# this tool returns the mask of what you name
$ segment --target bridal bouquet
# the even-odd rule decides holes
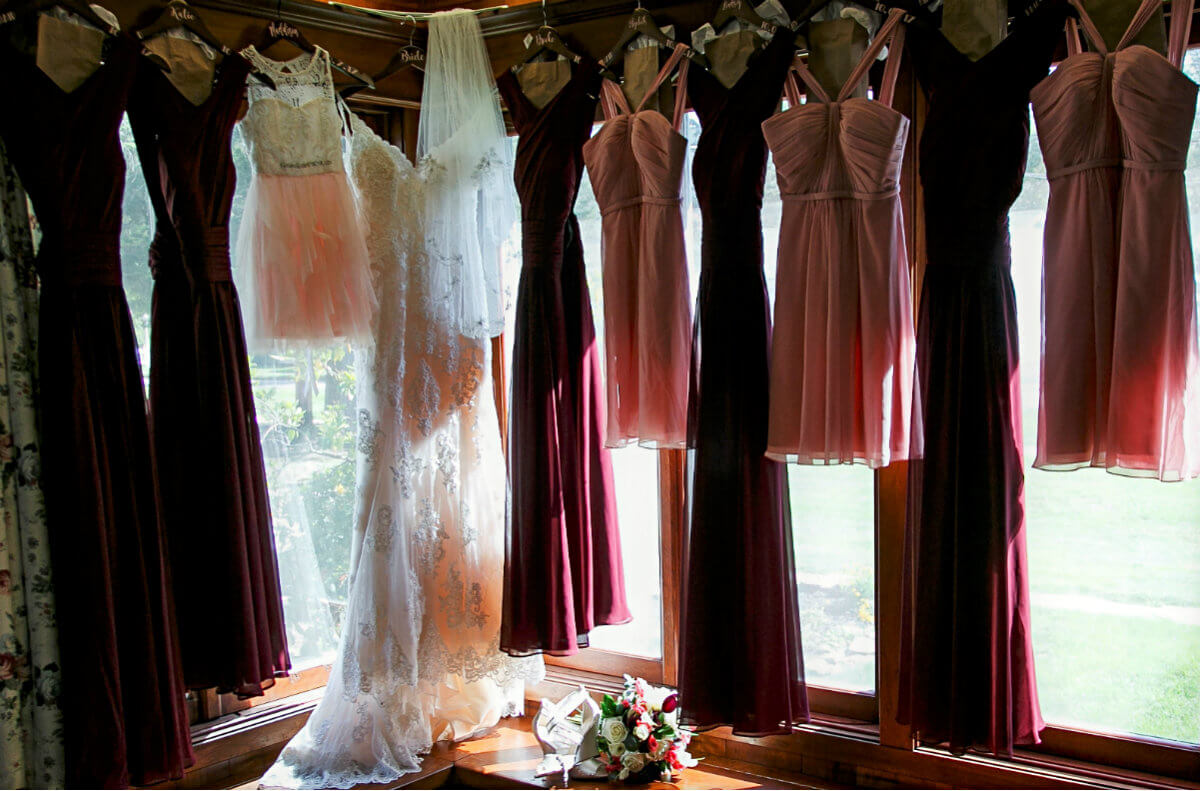
[[[601,717],[597,734],[598,758],[605,765],[610,778],[632,783],[646,783],[656,780],[671,781],[683,768],[695,766],[699,762],[686,751],[693,734],[678,726],[678,694],[666,688],[653,686],[642,680],[625,675],[624,692],[617,699],[605,694],[601,704]]]

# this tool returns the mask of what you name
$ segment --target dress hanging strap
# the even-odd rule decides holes
[[[1077,55],[1083,52],[1082,44],[1080,40],[1080,35],[1079,26],[1075,18],[1069,16],[1066,26],[1066,36],[1068,53],[1068,57]]]
[[[795,107],[802,103],[802,95],[798,82],[798,74],[794,69],[790,69],[784,84],[784,95],[790,107]]]
[[[1171,11],[1171,27],[1169,39],[1168,56],[1171,63],[1177,68],[1181,68],[1189,40],[1194,4],[1194,0],[1173,0]]]
[[[877,32],[874,39],[839,92],[837,98],[838,102],[845,100],[863,78],[885,45],[891,40],[900,35],[903,30],[901,23],[905,12],[900,9],[892,9],[884,23]],[[898,70],[899,58],[893,48],[889,55],[889,67],[894,59],[897,65],[892,71],[891,78],[894,83]],[[889,105],[892,91],[887,89]],[[904,42],[901,37],[900,43]]]
[[[640,112],[646,103],[659,89],[664,81],[672,72],[680,61],[684,54],[688,48],[686,44],[682,43],[678,43],[665,63],[656,76],[651,85],[637,106],[636,111]]]
[[[889,46],[889,51],[887,60],[881,80],[880,92],[878,100],[888,107],[892,105],[904,49],[904,41],[906,33],[905,25],[901,24],[893,32]]]
[[[675,90],[675,104],[672,125],[676,131],[680,131],[686,110],[688,77],[691,60],[684,59],[681,63]]]
[[[611,80],[602,79],[601,95],[603,111],[606,121],[622,114],[628,114],[632,112],[620,86]]]
[[[831,99],[820,83],[808,68],[805,62],[802,58],[798,57],[794,59],[792,66],[792,72],[801,78],[807,87],[812,96],[824,103],[830,103]],[[797,96],[796,104],[799,104],[799,97]]]
[[[1070,0],[1070,4],[1077,10],[1083,31],[1091,45],[1098,52],[1103,55],[1108,55],[1108,50],[1102,35],[1085,8],[1082,0]],[[1068,26],[1068,32],[1072,29],[1075,20],[1071,19]],[[1075,40],[1076,49],[1081,46],[1076,33]],[[1142,4],[1143,9],[1150,0]],[[1068,43],[1069,49],[1071,42],[1070,37]],[[1151,0],[1156,3],[1161,0]],[[1070,54],[1075,54],[1072,50]]]
[[[1154,14],[1162,6],[1162,0],[1143,0],[1129,26],[1115,49],[1120,50],[1126,47],[1141,31]]]

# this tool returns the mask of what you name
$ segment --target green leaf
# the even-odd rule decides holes
[[[614,717],[619,715],[619,707],[617,702],[610,694],[604,693],[601,703],[601,709],[602,715],[606,718]]]

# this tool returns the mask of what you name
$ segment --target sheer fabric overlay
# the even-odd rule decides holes
[[[540,681],[544,673],[540,658],[514,659],[499,651],[506,482],[491,375],[490,342],[457,334],[438,311],[425,235],[425,173],[445,174],[436,160],[426,159],[419,170],[356,117],[351,116],[351,174],[365,217],[373,282],[380,304],[373,320],[375,343],[357,350],[358,400],[357,504],[348,603],[339,652],[324,697],[307,723],[262,781],[268,787],[339,788],[390,781],[420,768],[420,755],[441,739],[467,739],[522,711],[525,681]],[[431,22],[431,42],[446,34],[442,16]]]
[[[416,154],[425,175],[426,231],[430,295],[438,321],[472,339],[498,336],[504,329],[504,307],[499,253],[515,218],[516,197],[512,179],[513,162],[489,61],[475,13],[457,9],[431,21]]]

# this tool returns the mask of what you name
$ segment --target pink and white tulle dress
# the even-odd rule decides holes
[[[329,53],[320,48],[285,62],[270,60],[249,46],[243,54],[276,84],[273,89],[252,78],[247,85],[249,108],[241,124],[254,167],[236,247],[235,262],[249,346],[255,351],[369,339],[374,302],[363,224],[346,173],[342,154],[343,125],[331,79]]]

